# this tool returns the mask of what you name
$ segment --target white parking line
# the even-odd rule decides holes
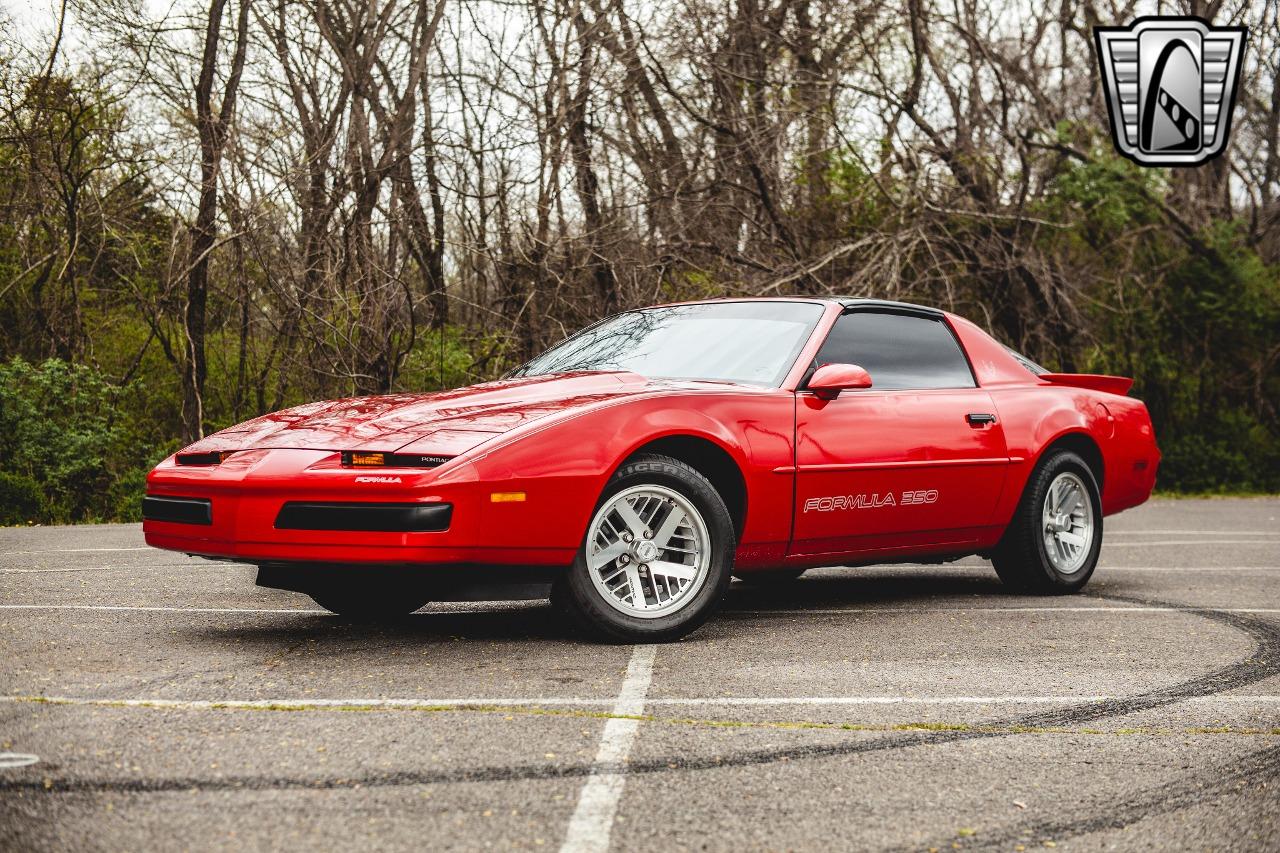
[[[149,545],[139,547],[104,547],[82,548],[70,548],[8,551],[9,555],[24,555],[58,553],[114,552],[155,551]]]
[[[334,615],[331,611],[319,608],[252,608],[107,605],[97,604],[92,605],[20,604],[0,604],[0,610],[21,611],[83,611],[203,614],[287,614],[310,615]],[[476,615],[530,609],[539,605],[537,600],[501,600],[489,602],[456,602],[469,605],[491,604],[496,606],[484,608],[458,608],[429,611],[418,615]]]
[[[808,578],[829,577],[828,571],[850,571],[864,575],[874,572],[878,573],[911,574],[921,569],[970,569],[987,572],[992,570],[991,564],[985,561],[981,562],[956,561],[944,564],[909,563],[882,564],[851,567],[841,566],[820,567],[809,570]],[[1098,572],[1125,571],[1152,572],[1264,572],[1280,570],[1280,565],[1197,566],[1131,566],[1107,564],[1097,566]]]
[[[23,611],[60,611],[152,612],[169,613],[217,614],[299,614],[303,615],[330,614],[328,610],[313,608],[229,608],[153,606],[96,605],[0,604],[0,610]]]
[[[950,568],[991,569],[991,561],[971,556],[944,563],[902,562],[879,564],[861,564],[852,567],[861,570],[895,570],[929,568]],[[1280,565],[1218,566],[1212,565],[1170,566],[1165,565],[1135,566],[1115,565],[1102,560],[1098,566],[1098,570],[1107,569],[1129,569],[1181,571],[1194,570],[1209,571],[1224,570],[1279,569]],[[837,564],[828,566],[816,567],[808,571],[819,572],[829,569],[846,569],[851,567]],[[1136,545],[1146,543],[1128,543]],[[1276,545],[1280,548],[1280,541]]]
[[[961,613],[1161,613],[1218,612],[1254,614],[1280,614],[1280,608],[1234,607],[1175,607],[1118,605],[1110,606],[1006,606],[1002,607],[944,606],[932,607],[886,607],[727,609],[720,612],[725,615],[820,615],[885,613],[922,614],[942,612]],[[106,605],[0,604],[0,610],[17,611],[85,611],[199,614],[272,614],[331,615],[330,611],[316,608],[231,608]],[[524,602],[497,602],[517,606],[476,609],[432,610],[415,615],[419,617],[439,615],[477,615],[501,612],[511,609],[529,609]]]
[[[182,568],[194,568],[190,563],[169,563],[153,564],[149,563],[140,566],[136,565],[114,565],[18,569],[0,569],[0,574],[26,574],[67,573],[105,571],[115,571],[135,569]]]
[[[801,615],[831,615],[885,613],[923,614],[941,612],[978,613],[1145,613],[1183,613],[1214,612],[1257,614],[1269,614],[1280,613],[1280,608],[1224,608],[1190,607],[1128,606],[1063,606],[953,607],[949,606],[931,607],[822,608],[766,609],[727,609],[722,612],[726,615],[765,615],[778,616]]]
[[[907,696],[729,696],[642,698],[639,703],[620,706],[619,699],[580,697],[359,698],[333,699],[259,699],[185,700],[154,698],[97,698],[27,695],[0,696],[0,702],[76,706],[144,708],[164,710],[326,710],[488,708],[545,708],[568,707],[610,708],[610,713],[630,717],[641,716],[646,708],[704,706],[900,706],[1043,705],[1109,701],[1126,697],[1106,694],[1073,694],[1066,695]],[[1210,696],[1187,697],[1179,702],[1193,704],[1280,705],[1280,695],[1219,694]],[[617,764],[625,759],[625,752],[619,753],[619,729],[624,734],[636,726],[616,726],[612,735],[606,730],[604,739],[610,740],[610,754],[623,756],[610,761],[599,758],[606,751],[603,740],[596,761],[597,765]],[[639,723],[633,719],[622,719],[618,723]]]
[[[1124,571],[1149,572],[1268,572],[1280,570],[1280,566],[1123,566],[1107,565],[1098,567],[1097,571],[1101,572]]]
[[[184,710],[309,710],[383,708],[392,709],[423,709],[465,707],[612,707],[618,701],[613,698],[565,697],[532,697],[510,698],[475,697],[463,698],[426,698],[278,699],[256,700],[236,699],[214,700],[184,700],[157,698],[94,698],[30,695],[0,696],[0,702],[82,706],[127,707]]]
[[[26,767],[34,764],[39,761],[39,757],[35,755],[27,754],[4,752],[0,752],[0,769],[8,769]]]
[[[600,853],[608,850],[612,826],[625,783],[625,776],[618,772],[619,766],[627,760],[639,726],[639,720],[632,718],[644,713],[645,700],[652,678],[653,664],[657,646],[642,645],[635,648],[626,675],[612,711],[616,716],[607,720],[591,774],[584,784],[561,847],[561,853]]]
[[[1228,544],[1263,545],[1280,548],[1280,541],[1264,539],[1199,539],[1177,540],[1141,541],[1131,541],[1117,542],[1104,538],[1103,548],[1138,547],[1181,546],[1192,545],[1221,545]]]
[[[1104,536],[1109,537],[1119,535],[1164,535],[1187,536],[1199,535],[1216,536],[1261,536],[1280,537],[1280,532],[1265,530],[1190,530],[1168,529],[1150,529],[1148,530],[1107,530]]]
[[[1125,698],[1121,696],[1099,695],[1052,695],[1042,696],[1001,695],[997,696],[946,696],[932,697],[910,696],[842,696],[802,697],[703,697],[650,699],[649,704],[655,706],[716,706],[829,705],[981,705],[1054,704],[1107,701]],[[1222,701],[1242,703],[1280,704],[1280,695],[1214,695],[1188,698],[1180,701],[1211,704]]]
[[[202,562],[180,563],[112,564],[105,565],[39,568],[0,568],[0,574],[51,573],[62,572],[84,572],[133,569],[187,568],[216,569],[232,567],[227,564],[217,565]],[[1280,569],[1280,566],[1135,566],[1101,565],[1098,570],[1175,571],[1244,571]],[[896,563],[858,566],[857,569],[891,569],[938,568],[938,563]],[[970,562],[956,561],[944,565],[950,568],[963,568],[990,569],[990,562]],[[847,567],[834,565],[815,569],[842,569]],[[253,568],[245,564],[242,568]]]

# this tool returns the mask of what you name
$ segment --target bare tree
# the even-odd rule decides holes
[[[1230,149],[1209,167],[1172,172],[1134,168],[1113,152],[1091,30],[1153,8],[1116,1],[1032,6],[1010,0],[911,0],[900,9],[864,0],[376,0],[185,0],[159,14],[138,0],[70,0],[102,58],[84,71],[118,111],[119,163],[147,151],[129,187],[157,220],[149,250],[121,265],[111,231],[98,168],[69,156],[83,124],[43,49],[9,85],[4,122],[27,147],[21,181],[4,185],[11,220],[25,223],[10,312],[48,353],[87,359],[95,336],[85,286],[110,272],[110,299],[129,303],[146,332],[129,353],[158,349],[181,390],[183,431],[321,396],[443,385],[466,376],[489,377],[605,312],[660,300],[737,294],[848,293],[930,301],[973,314],[1004,339],[1061,368],[1086,368],[1117,356],[1116,339],[1142,339],[1145,323],[1167,333],[1187,268],[1256,286],[1280,260],[1280,3],[1188,0],[1170,7],[1251,28]],[[1280,346],[1261,332],[1232,392],[1263,422],[1276,422],[1267,378],[1280,360]],[[37,86],[19,84],[44,74],[52,120],[36,120]],[[1199,329],[1179,359],[1208,350],[1215,330]],[[1198,393],[1208,411],[1215,382],[1212,364]]]
[[[202,436],[204,429],[204,387],[207,376],[206,335],[210,255],[215,245],[218,228],[218,181],[225,145],[232,126],[247,51],[250,0],[239,0],[235,21],[230,61],[216,104],[215,87],[222,52],[224,15],[228,0],[211,0],[205,24],[203,49],[193,95],[200,153],[199,195],[195,217],[190,226],[190,254],[185,315],[187,355],[183,379],[183,410],[184,440],[191,441]]]

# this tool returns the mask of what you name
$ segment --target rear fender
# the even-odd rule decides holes
[[[1161,454],[1156,443],[1152,422],[1145,404],[1138,399],[1124,398],[1113,401],[1109,400],[1105,403],[1113,417],[1113,433],[1109,443],[1109,470],[1114,472],[1104,493],[1104,512],[1113,513],[1141,504],[1149,498],[1155,485]]]
[[[1114,445],[1110,438],[1115,426],[1106,408],[1100,405],[1093,394],[1081,389],[1038,386],[1025,388],[990,389],[1004,426],[1010,461],[1010,471],[994,517],[1004,527],[1011,520],[1030,476],[1046,451],[1066,436],[1076,434],[1086,437],[1098,447],[1103,463],[1102,481],[1104,513],[1108,512],[1108,493],[1111,488],[1109,473],[1117,462]]]

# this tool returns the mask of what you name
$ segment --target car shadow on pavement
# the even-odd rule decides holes
[[[846,607],[851,608],[909,604],[933,605],[944,599],[953,603],[971,603],[974,597],[1008,596],[1007,590],[989,567],[967,566],[962,570],[939,571],[935,568],[921,568],[908,574],[898,570],[887,576],[882,568],[852,568],[833,573],[829,570],[819,570],[787,583],[759,584],[738,581],[732,585],[725,604],[726,610],[779,611],[805,610],[817,607],[832,608]]]
[[[322,644],[331,651],[360,651],[393,646],[406,642],[425,644],[446,644],[456,641],[504,641],[517,642],[535,640],[586,642],[545,602],[523,602],[515,607],[482,603],[474,609],[437,611],[429,610],[373,623],[353,621],[337,616],[305,611],[297,615],[281,614],[248,624],[238,620],[187,624],[181,631],[194,642],[265,644],[273,647],[302,643]]]
[[[264,644],[273,648],[300,643],[322,643],[330,653],[354,652],[393,647],[402,643],[445,644],[461,641],[508,641],[514,643],[542,640],[594,645],[546,602],[531,601],[512,604],[487,602],[430,606],[412,615],[370,624],[308,611],[270,616],[252,625],[230,620],[185,625],[182,632],[195,642]],[[977,565],[956,570],[918,569],[918,573],[885,575],[883,568],[821,570],[787,583],[758,585],[734,581],[726,597],[723,612],[785,613],[820,608],[849,608],[962,605],[996,596],[1014,602],[994,574]],[[685,642],[697,642],[702,632],[697,632]]]

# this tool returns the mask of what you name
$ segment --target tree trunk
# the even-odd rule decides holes
[[[612,265],[603,253],[606,227],[599,200],[599,181],[593,164],[588,126],[588,106],[593,64],[592,58],[595,48],[590,30],[580,8],[572,19],[578,36],[579,62],[575,93],[568,107],[567,124],[567,137],[575,169],[575,185],[582,205],[587,232],[586,241],[589,254],[591,275],[604,313],[614,313],[618,304],[618,286]]]
[[[220,104],[215,110],[212,94],[226,0],[212,0],[207,21],[200,73],[194,91],[201,156],[201,180],[196,218],[189,228],[190,252],[184,325],[187,342],[187,356],[183,374],[183,440],[189,443],[202,437],[204,425],[204,386],[207,374],[206,339],[209,263],[217,239],[218,175],[246,54],[249,0],[241,0],[236,27],[235,51]]]

